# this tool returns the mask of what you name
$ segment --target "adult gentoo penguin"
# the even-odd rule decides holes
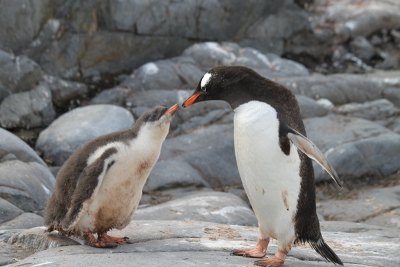
[[[127,238],[107,236],[107,231],[113,228],[122,229],[131,221],[131,216],[137,207],[142,195],[142,190],[150,172],[158,159],[162,145],[168,133],[173,114],[179,109],[177,104],[170,108],[156,107],[150,111],[143,114],[136,122],[133,128],[99,137],[82,146],[70,156],[61,168],[57,176],[55,190],[49,201],[45,213],[45,223],[49,231],[57,230],[63,234],[80,236],[84,238],[86,243],[91,246],[100,248],[111,247],[126,243]],[[97,233],[97,239],[93,235]]]
[[[311,158],[317,161],[331,176],[341,188],[341,183],[335,171],[315,145],[307,138],[297,102],[294,95],[286,88],[261,76],[249,68],[238,66],[220,66],[212,69],[203,76],[192,96],[183,103],[183,107],[187,107],[197,102],[211,100],[223,100],[228,102],[234,110],[234,133],[235,153],[239,171],[243,185],[258,221],[260,236],[255,248],[234,250],[231,254],[259,258],[265,257],[270,238],[276,239],[278,243],[278,250],[274,256],[262,259],[254,263],[260,266],[282,266],[293,243],[308,243],[322,256],[327,260],[337,264],[343,264],[339,258],[325,242],[321,234],[319,222],[316,211],[314,175]]]

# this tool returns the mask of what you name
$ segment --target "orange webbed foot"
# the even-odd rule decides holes
[[[114,242],[106,242],[99,240],[94,237],[93,233],[89,232],[86,232],[84,236],[85,240],[85,244],[92,247],[99,248],[114,248],[118,246],[118,244]]]
[[[107,243],[115,243],[121,245],[127,244],[129,239],[128,237],[116,237],[108,235],[105,233],[101,234],[99,234],[99,236],[98,240]]]
[[[267,248],[269,243],[269,239],[259,239],[255,248],[247,249],[236,249],[231,252],[231,255],[248,257],[257,258],[261,258],[265,257]]]

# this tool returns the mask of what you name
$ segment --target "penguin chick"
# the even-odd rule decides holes
[[[179,109],[178,104],[168,108],[159,106],[143,114],[136,122],[133,128],[124,131],[116,132],[96,138],[76,150],[62,166],[57,176],[55,190],[48,203],[45,213],[45,224],[50,232],[57,229],[61,234],[83,237],[87,245],[100,248],[107,248],[126,243],[127,238],[107,236],[107,231],[114,228],[122,229],[130,222],[133,213],[137,207],[142,195],[142,189],[153,167],[159,158],[161,147],[169,131],[170,123],[175,112]],[[93,235],[97,233],[97,239]]]
[[[342,183],[335,171],[325,157],[307,137],[296,98],[288,89],[279,84],[265,78],[248,68],[239,66],[220,66],[212,69],[204,75],[193,95],[184,102],[183,106],[187,107],[197,102],[211,100],[223,100],[229,103],[234,111],[234,139],[235,153],[239,171],[243,185],[258,221],[260,236],[255,248],[234,250],[231,254],[260,258],[265,257],[270,238],[278,240],[278,250],[274,256],[259,260],[254,264],[262,266],[282,266],[289,251],[294,243],[308,243],[322,256],[327,260],[336,264],[343,264],[341,260],[325,242],[321,235],[319,222],[316,212],[314,174],[311,159],[315,160],[328,172],[340,188]]]

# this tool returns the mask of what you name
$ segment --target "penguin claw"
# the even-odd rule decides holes
[[[92,247],[99,248],[114,248],[118,246],[118,244],[116,243],[107,243],[100,241],[96,242],[92,242],[94,243],[86,242],[85,244]]]
[[[252,248],[254,249],[237,249],[233,250],[230,254],[232,256],[240,256],[254,258],[261,258],[265,257],[266,253],[263,252],[258,250],[257,248]]]
[[[99,235],[99,241],[101,241],[107,243],[113,243],[121,245],[127,244],[129,239],[128,237],[116,237],[108,235],[104,233]]]
[[[263,259],[259,260],[258,260],[254,262],[254,265],[258,266],[271,267],[279,267],[283,266],[284,262],[285,261],[277,257],[274,256]]]

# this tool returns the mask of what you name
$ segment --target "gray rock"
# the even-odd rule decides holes
[[[12,154],[17,159],[24,162],[35,162],[46,166],[42,159],[37,155],[35,151],[19,138],[13,134],[4,129],[0,128],[0,158],[8,154]]]
[[[159,36],[138,36],[128,32],[111,32],[98,30],[88,34],[82,34],[66,32],[57,42],[53,42],[39,55],[34,56],[41,65],[44,71],[52,75],[61,77],[66,79],[96,76],[100,74],[114,74],[129,70],[139,66],[149,61],[176,55],[191,43],[181,37]]]
[[[304,95],[314,99],[326,98],[336,105],[340,105],[353,102],[360,103],[380,99],[383,97],[391,101],[391,94],[389,93],[385,95],[384,93],[387,88],[400,86],[400,80],[397,72],[385,72],[383,73],[367,75],[343,74],[338,74],[325,76],[314,74],[308,77],[279,78],[278,81],[286,86],[294,93],[300,95]]]
[[[396,116],[400,115],[400,109],[395,107],[391,102],[386,99],[380,99],[369,102],[359,103],[351,103],[339,106],[334,110],[341,115],[349,115],[353,117],[357,117],[362,118],[369,120],[384,120]]]
[[[0,184],[2,185],[0,188],[0,197],[16,206],[26,212],[41,212],[44,208],[54,188],[55,181],[54,177],[48,169],[48,168],[39,163],[33,162],[27,163],[16,160],[7,160],[0,163]]]
[[[181,159],[179,160],[173,159],[171,160],[166,160],[158,161],[154,167],[147,181],[143,190],[144,192],[148,192],[170,188],[182,187],[193,186],[207,186],[208,184],[203,179],[197,170],[195,169],[189,164]]]
[[[400,139],[400,135],[392,133],[388,133],[373,137],[363,139],[350,143],[340,145],[326,152],[328,159],[335,168],[340,176],[345,179],[356,178],[374,177],[374,179],[380,180],[399,171],[400,169],[400,164],[396,159],[399,155],[400,147],[399,143]],[[316,179],[317,181],[330,179],[328,175],[318,168],[316,170]]]
[[[129,265],[133,262],[142,266],[186,266],[190,265],[199,266],[244,266],[252,263],[254,259],[239,257],[229,256],[229,251],[236,248],[254,246],[258,235],[256,227],[217,224],[208,222],[185,221],[132,221],[124,230],[111,232],[116,235],[128,236],[133,244],[121,246],[111,250],[101,250],[86,246],[80,246],[74,245],[57,248],[65,239],[53,240],[51,244],[54,248],[39,252],[11,266],[26,264],[35,265],[47,262],[59,266],[91,265],[108,266],[117,262],[122,265]],[[346,266],[396,266],[400,261],[398,253],[400,240],[399,235],[396,230],[357,223],[335,222],[322,222],[323,235],[325,240],[341,258]],[[285,261],[288,266],[330,266],[333,264],[327,263],[308,246],[297,246],[292,249]],[[48,239],[47,235],[43,235],[43,228],[34,228],[28,233],[22,233],[9,240],[21,245],[27,244],[26,248],[43,248],[42,244]],[[268,251],[268,256],[276,251],[276,242],[271,242]],[[24,237],[30,235],[25,242]],[[353,249],[356,243],[358,249]],[[153,260],[149,261],[150,255]]]
[[[0,103],[2,102],[4,98],[5,98],[11,94],[10,91],[0,85]]]
[[[185,197],[173,200],[158,205],[136,210],[133,218],[136,220],[186,220],[205,221],[217,223],[241,225],[247,225],[252,226],[257,225],[257,220],[252,211],[244,201],[233,194],[220,192],[201,192],[190,194]]]
[[[375,53],[375,49],[374,48],[368,40],[364,37],[359,36],[355,38],[350,42],[350,48],[353,53],[362,60],[367,61],[371,59]]]
[[[400,218],[398,212],[400,205],[400,201],[399,197],[400,191],[400,186],[392,186],[394,187],[365,189],[359,188],[355,191],[353,196],[349,199],[341,199],[337,200],[333,199],[322,201],[318,203],[318,211],[327,219],[337,221],[335,220],[358,222],[365,222],[369,224],[373,224],[388,227],[392,227],[396,228],[400,227]],[[397,211],[397,216],[394,215]],[[388,220],[383,220],[384,217]]]
[[[247,47],[243,48],[233,43],[223,43],[207,42],[205,43],[198,43],[186,49],[182,55],[187,57],[191,57],[201,69],[205,72],[214,67],[222,65],[241,65],[251,68],[260,73],[263,77],[270,78],[304,76],[308,76],[309,74],[308,70],[302,65],[293,61],[285,59],[270,53],[264,54],[252,48]]]
[[[1,250],[0,257],[0,266],[8,265],[13,263],[17,262],[17,253],[15,253],[16,249],[11,245],[4,242],[0,242],[0,252]]]
[[[186,98],[190,96],[191,91],[187,90],[152,90],[150,91],[144,91],[130,94],[126,101],[127,106],[134,107],[153,107],[160,104],[168,106],[178,103],[182,103]]]
[[[40,133],[39,137],[36,144],[36,149],[42,152],[45,158],[52,161],[57,165],[61,165],[71,154],[75,150],[81,145],[99,136],[107,134],[116,131],[127,129],[132,127],[134,121],[132,115],[125,109],[120,107],[109,105],[94,105],[75,109],[69,112],[64,114],[55,120],[50,126]]]
[[[19,0],[14,1],[12,0],[7,0],[2,3],[2,7],[0,11],[0,25],[2,25],[0,32],[0,47],[6,47],[15,51],[21,50],[23,47],[27,46],[38,33],[40,30],[42,25],[49,14],[51,7],[49,0],[41,1],[27,0],[29,1]]]
[[[285,51],[292,57],[306,62],[310,67],[314,68],[318,71],[327,72],[337,71],[356,72],[363,72],[373,70],[360,59],[366,60],[370,58],[367,63],[376,67],[395,69],[399,63],[397,59],[399,58],[395,38],[390,37],[392,29],[398,29],[400,24],[400,17],[398,14],[400,10],[398,3],[394,0],[382,1],[379,2],[367,0],[362,2],[362,8],[363,12],[360,12],[360,6],[358,2],[336,1],[330,2],[318,1],[314,1],[312,8],[307,9],[308,16],[312,18],[311,26],[312,30],[306,29],[288,38],[285,43]],[[338,57],[338,50],[347,50],[348,46],[355,55],[346,52]],[[370,56],[374,53],[373,49],[379,57],[383,58],[383,62],[378,58]],[[330,58],[335,62],[326,64],[325,58]],[[378,54],[386,54],[388,56],[383,57]],[[385,51],[384,53],[380,53],[380,50]],[[316,67],[315,64],[322,64]],[[269,26],[264,28],[269,30]],[[284,15],[280,18],[286,18]],[[366,43],[370,40],[370,44]]]
[[[306,119],[305,123],[309,138],[324,152],[330,163],[334,166],[340,177],[347,179],[365,177],[383,177],[397,172],[400,168],[400,163],[395,159],[399,156],[400,148],[400,135],[394,133],[378,124],[361,119],[346,117],[335,115],[330,115],[325,117]],[[319,166],[314,168],[315,170],[316,181],[330,180],[329,177]]]
[[[381,93],[385,85],[380,81],[376,79],[369,79],[362,75],[356,75],[344,74],[342,75],[328,75],[330,76],[313,75],[309,77],[282,78],[278,80],[285,85],[294,93],[300,95],[304,95],[314,99],[326,98],[330,100],[333,104],[338,105],[354,102],[362,103],[363,102],[382,98]]]
[[[129,89],[122,86],[117,87],[105,90],[100,93],[93,98],[90,102],[92,105],[95,104],[110,104],[114,105],[121,106],[125,105],[126,99],[131,91]]]
[[[54,104],[59,107],[68,107],[70,101],[84,97],[88,93],[88,89],[86,85],[82,83],[75,82],[63,80],[59,78],[51,76],[45,75],[44,79],[46,83],[49,87],[51,91],[52,99]]]
[[[122,84],[134,90],[165,89],[176,89],[194,87],[204,73],[198,69],[192,62],[183,62],[179,63],[171,60],[160,60],[162,61],[150,62],[145,64],[133,72]]]
[[[11,236],[6,242],[15,246],[20,246],[26,248],[30,248],[36,251],[40,251],[48,248],[75,245],[79,243],[68,238],[62,236],[55,232],[51,233],[46,233],[46,227],[42,226],[24,230]]]
[[[362,14],[360,13],[357,5],[355,4],[351,5],[339,3],[330,8],[332,11],[326,19],[329,20],[335,24],[335,29],[339,38],[346,40],[352,37],[361,36],[367,36],[381,29],[398,29],[400,26],[400,14],[399,16],[400,7],[397,5],[389,1],[385,2],[379,2],[369,1],[364,5]]]
[[[38,64],[31,60],[25,56],[14,56],[14,55],[1,50],[0,51],[0,85],[6,88],[12,92],[20,92],[30,90],[42,79],[42,73],[41,69]],[[1,32],[0,37],[1,39]]]
[[[26,229],[43,225],[43,218],[40,216],[34,213],[23,213],[11,220],[1,224],[0,226],[0,230],[11,229]]]
[[[365,223],[369,224],[380,225],[387,227],[391,227],[399,229],[400,227],[400,208],[394,208],[389,210],[371,218],[365,219]]]
[[[186,162],[196,170],[207,184],[214,188],[220,188],[224,186],[240,185],[241,183],[239,174],[237,169],[233,144],[233,129],[232,125],[214,125],[204,128],[200,128],[190,133],[167,139],[164,143],[159,160],[175,160],[177,165],[180,162]]]
[[[212,124],[217,123],[222,124],[231,123],[233,120],[233,113],[230,107],[226,102],[218,101],[207,103],[201,103],[197,104],[189,109],[187,113],[179,113],[173,125],[175,134],[189,133],[198,128],[202,127],[206,127]]]
[[[334,115],[332,114],[327,116],[305,119],[304,121],[308,136],[322,151],[326,151],[339,145],[353,142],[372,137],[390,133],[392,132],[379,124],[358,118],[347,117],[339,115]]]
[[[287,51],[287,44],[289,40],[303,34],[311,29],[310,21],[307,17],[310,15],[302,10],[299,10],[297,6],[291,4],[291,2],[286,2],[285,7],[274,12],[269,16],[265,16],[256,23],[255,23],[248,28],[246,32],[246,37],[239,42],[244,45],[256,48],[263,52],[272,52],[277,54],[281,54],[285,51]]]
[[[329,113],[329,109],[327,107],[308,97],[300,95],[297,95],[296,98],[299,104],[301,114],[302,118],[318,117],[327,115]]]
[[[400,117],[397,117],[392,120],[388,122],[390,123],[387,126],[388,128],[397,133],[400,134]]]
[[[390,87],[389,88],[385,88],[383,92],[383,96],[387,99],[389,99],[396,107],[400,108],[400,88]]]
[[[46,84],[42,83],[29,92],[24,92],[11,95],[5,98],[0,105],[0,125],[5,128],[30,128],[44,126],[48,125],[56,116],[52,103],[52,95],[50,90]]]
[[[216,66],[223,65],[231,65],[235,62],[236,58],[235,50],[239,48],[237,45],[232,48],[232,44],[224,44],[226,43],[219,44],[215,42],[208,42],[204,43],[195,44],[186,49],[181,55],[192,58],[201,69],[205,72],[212,68]]]
[[[237,57],[235,61],[232,65],[240,65],[248,67],[253,69],[258,72],[263,76],[270,79],[281,77],[286,77],[307,76],[310,74],[307,68],[300,64],[291,60],[281,58],[275,54],[269,53],[264,54],[252,48],[241,48],[237,53]]]
[[[23,211],[16,206],[5,200],[0,197],[0,224],[2,224],[13,219],[19,215],[23,213]]]

